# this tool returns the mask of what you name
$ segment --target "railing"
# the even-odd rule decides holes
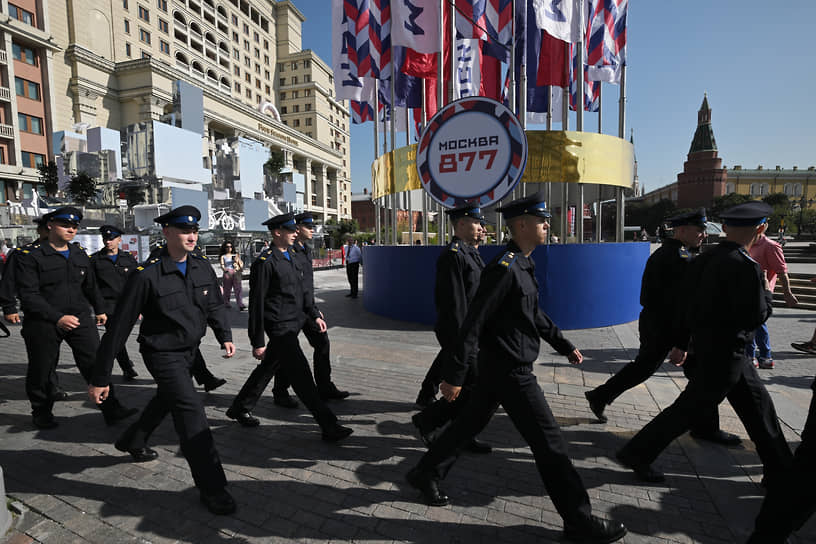
[[[11,92],[9,88],[7,87],[0,87],[0,99],[11,102]]]
[[[344,262],[342,251],[341,249],[321,249],[317,251],[317,255],[313,259],[313,269],[322,269],[343,266]]]
[[[14,130],[13,126],[5,124],[0,124],[0,137],[12,139],[14,138]]]
[[[0,64],[7,64],[7,52],[3,50],[0,50]]]

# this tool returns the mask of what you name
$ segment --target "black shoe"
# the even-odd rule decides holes
[[[639,479],[646,482],[655,483],[660,483],[665,481],[665,477],[664,474],[654,469],[650,465],[636,460],[631,457],[622,450],[621,450],[616,453],[617,460],[624,466],[632,470]]]
[[[492,452],[492,448],[490,445],[475,438],[472,438],[464,447],[464,449],[472,453],[483,454],[488,454]]]
[[[353,429],[342,426],[335,422],[333,425],[326,427],[322,429],[322,440],[329,442],[337,442],[347,437],[353,433]]]
[[[564,530],[564,536],[565,540],[578,543],[597,544],[609,543],[614,542],[622,538],[626,535],[627,531],[625,527],[622,523],[609,520],[605,520],[592,515],[586,519],[576,523],[565,523]]]
[[[420,391],[416,399],[415,404],[421,408],[425,408],[430,405],[434,403],[436,399],[435,393],[431,392]]]
[[[32,417],[33,424],[39,429],[43,430],[52,429],[58,426],[58,424],[55,419],[52,413],[48,413],[36,414]]]
[[[210,512],[217,515],[228,515],[234,513],[236,510],[236,504],[232,496],[224,489],[219,491],[210,493],[208,492],[200,491],[200,499]]]
[[[590,390],[585,392],[585,396],[589,404],[591,410],[597,419],[601,423],[606,423],[608,420],[607,416],[604,415],[606,404],[595,397],[598,397],[594,390]]]
[[[432,430],[427,430],[422,427],[420,413],[417,413],[412,416],[411,420],[417,431],[418,436],[426,447],[430,448],[431,445],[436,437]]]
[[[348,298],[353,297],[353,295],[349,293],[350,294],[347,294],[344,296]]]
[[[138,375],[133,366],[132,363],[130,367],[123,370],[123,377],[125,381],[133,381]]]
[[[414,468],[406,474],[406,479],[411,486],[419,490],[422,494],[427,504],[431,506],[445,506],[449,504],[449,498],[440,488],[437,480],[425,474],[418,469]]]
[[[203,385],[204,385],[205,392],[209,392],[218,388],[227,383],[227,380],[213,376],[207,379]]]
[[[109,407],[103,405],[102,413],[105,421],[108,426],[114,425],[120,421],[134,415],[140,411],[135,408],[126,408],[120,404],[117,400],[108,398],[105,403],[111,402],[115,403]]]
[[[244,427],[256,427],[260,425],[260,420],[252,415],[249,411],[237,409],[231,406],[226,412],[227,417],[235,420]]]
[[[290,409],[298,408],[299,404],[294,398],[287,393],[283,395],[273,395],[273,401],[275,405]]]
[[[319,392],[321,400],[341,400],[347,398],[351,394],[347,391],[342,391],[337,388],[335,384],[332,383],[324,389]]]
[[[734,434],[723,431],[719,429],[711,433],[700,433],[695,431],[691,431],[690,434],[694,439],[709,441],[718,444],[731,447],[741,445],[741,438]]]
[[[50,400],[55,402],[68,400],[69,394],[64,390],[60,388],[56,388],[50,396]]]
[[[148,447],[136,448],[128,448],[123,444],[118,441],[114,444],[117,450],[130,454],[134,462],[140,463],[152,461],[158,458],[158,453],[154,450]]]

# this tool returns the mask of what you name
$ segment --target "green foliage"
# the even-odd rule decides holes
[[[57,165],[54,161],[50,161],[46,164],[43,164],[38,167],[39,180],[48,196],[55,196],[59,188],[58,186],[59,180]]]
[[[125,183],[121,183],[119,190],[123,194],[129,208],[139,204],[143,204],[146,200],[144,187],[139,184]]]
[[[714,199],[711,207],[708,211],[708,215],[710,219],[717,220],[719,219],[719,214],[731,207],[743,203],[748,202],[753,200],[753,198],[747,195],[743,195],[735,193],[730,193]]]
[[[663,223],[665,219],[677,213],[676,206],[672,200],[664,199],[655,204],[651,204],[640,202],[627,204],[625,208],[625,222],[626,226],[638,226],[646,228],[647,232],[651,234],[655,232],[659,225]],[[614,205],[609,207],[614,209]]]
[[[284,156],[282,152],[270,151],[270,157],[264,165],[264,169],[268,171],[271,176],[277,178],[281,170],[284,166]]]
[[[787,194],[781,193],[775,193],[766,196],[762,200],[767,204],[775,208],[779,206],[790,207],[790,202]]]
[[[85,172],[78,172],[72,176],[66,192],[76,203],[83,205],[97,198],[99,191],[96,187],[97,181]]]
[[[345,243],[350,234],[358,233],[359,225],[357,221],[353,219],[352,220],[342,219],[339,223],[333,219],[326,220],[326,230],[331,238],[333,248],[339,248]]]

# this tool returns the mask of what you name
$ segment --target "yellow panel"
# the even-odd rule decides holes
[[[607,135],[587,132],[565,131],[527,131],[528,155],[526,167],[521,182],[527,183],[556,182],[597,184],[631,188],[634,175],[634,153],[632,144],[623,139]],[[422,188],[415,166],[416,143],[382,155],[372,163],[372,192],[375,199],[392,193],[395,188],[397,192]]]

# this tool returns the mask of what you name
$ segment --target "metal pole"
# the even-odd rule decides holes
[[[598,204],[596,220],[596,242],[600,243],[602,240],[602,185],[598,183],[597,188],[597,198]],[[599,81],[599,92],[598,115],[598,133],[602,135],[602,91],[603,85]]]
[[[527,86],[526,63],[526,55],[522,55],[522,61],[520,65],[520,78],[518,103],[519,115],[519,119],[523,129],[526,133],[527,127],[527,120],[526,116],[527,112]],[[527,188],[526,183],[521,185],[521,197],[527,197]]]
[[[422,192],[422,204],[423,226],[423,245],[428,246],[428,231],[429,227],[428,214],[428,196],[423,187]],[[422,107],[421,111],[422,119],[422,127],[424,132],[427,121],[426,98],[425,91],[426,93],[426,84],[425,79],[422,79]]]
[[[414,226],[412,204],[412,192],[409,188],[406,193],[407,197],[408,222],[409,228],[409,244],[413,245],[413,234]],[[410,111],[406,104],[405,110],[406,132],[406,149],[410,144]]]
[[[584,47],[585,39],[584,32],[585,24],[584,26],[583,2],[579,2],[579,19],[581,22],[581,34],[579,42],[574,45],[576,48],[576,79],[577,83],[576,112],[576,130],[580,132],[584,130],[585,89],[584,86],[585,75],[584,68]],[[583,211],[584,197],[584,184],[579,181],[575,219],[577,243],[582,244],[584,240]]]
[[[400,194],[396,190],[396,185],[394,164],[393,160],[396,141],[395,109],[394,105],[395,101],[395,83],[394,63],[391,62],[390,104],[388,105],[389,111],[390,135],[392,166],[391,170],[392,176],[392,182],[394,186],[394,193],[393,224],[394,226],[392,238],[393,245],[398,245],[398,218],[399,198]]]
[[[374,199],[374,188],[372,185],[372,198],[375,202],[376,220],[375,218],[376,233],[376,240],[378,245],[382,245],[383,241],[381,215],[381,205],[380,203],[381,197]],[[378,106],[377,81],[375,79],[374,84],[374,117],[373,121],[374,139],[374,160],[376,161],[378,157],[377,148],[378,150],[378,120],[377,116]]]
[[[548,103],[546,117],[546,131],[552,131],[552,118],[553,102],[552,100],[553,86],[547,86],[548,98]],[[552,182],[548,180],[545,185],[545,194],[547,206],[551,211],[553,207],[551,201],[552,189]],[[546,243],[549,245],[551,236],[548,236]]]
[[[562,206],[561,221],[561,229],[562,243],[566,243],[567,239],[569,224],[568,226],[569,186],[567,182],[562,182],[561,200]],[[564,131],[569,130],[569,102],[570,98],[569,87],[563,88],[562,119],[562,127]],[[566,72],[569,73],[569,68],[571,60],[571,55],[567,54],[565,57],[565,64]]]
[[[437,60],[437,112],[444,106],[445,102],[444,61],[444,52],[445,48],[444,33],[444,15],[446,7],[446,0],[440,0],[440,16],[438,24],[439,32],[439,50]],[[438,205],[439,211],[437,218],[438,234],[437,241],[439,245],[446,245],[446,221],[440,205]]]
[[[618,138],[625,138],[625,122],[626,82],[626,65],[621,65],[620,88],[619,109]],[[625,207],[624,196],[624,189],[618,187],[616,193],[616,207],[617,217],[616,242],[624,242]]]

